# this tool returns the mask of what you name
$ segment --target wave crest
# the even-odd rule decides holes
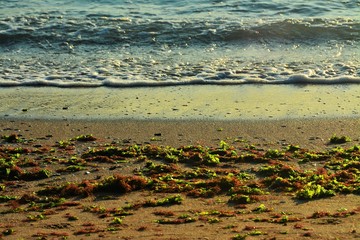
[[[315,43],[328,40],[347,40],[356,41],[360,40],[360,22],[349,19],[305,19],[301,20],[291,19],[263,22],[247,22],[222,20],[212,21],[205,20],[179,21],[151,20],[132,20],[127,18],[94,16],[88,16],[84,18],[71,18],[65,19],[55,15],[39,15],[37,16],[25,16],[0,19],[0,44],[19,43],[34,43],[47,41],[52,44],[57,44],[65,42],[70,42],[78,44],[121,44],[128,43],[132,45],[139,45],[159,43],[169,43],[177,45],[206,43],[213,42],[242,42],[250,44],[254,42],[282,42],[286,41]]]

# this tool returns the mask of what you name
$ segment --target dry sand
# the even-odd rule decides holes
[[[0,135],[15,133],[22,135],[27,138],[34,138],[40,140],[51,134],[54,141],[65,140],[83,134],[92,134],[95,136],[106,139],[134,144],[153,144],[178,146],[201,144],[207,146],[217,146],[221,140],[225,140],[229,141],[240,140],[248,141],[252,143],[273,147],[286,146],[290,144],[300,145],[303,147],[318,150],[334,147],[328,145],[329,140],[334,134],[338,136],[348,136],[353,140],[350,144],[358,144],[360,136],[360,120],[355,118],[326,118],[324,119],[289,119],[261,121],[250,120],[234,121],[194,120],[104,120],[99,121],[83,120],[30,120],[26,119],[22,120],[18,119],[0,121]]]
[[[258,202],[237,206],[228,203],[229,196],[222,194],[209,198],[193,198],[181,193],[183,200],[180,205],[149,207],[127,210],[131,215],[121,216],[121,209],[132,204],[140,204],[146,201],[157,201],[174,195],[177,193],[156,193],[152,191],[143,190],[128,193],[123,195],[113,194],[102,196],[97,194],[86,197],[67,197],[63,205],[47,209],[31,209],[31,205],[36,206],[42,203],[28,203],[20,205],[7,201],[0,204],[1,218],[0,229],[3,239],[237,239],[332,239],[358,239],[360,228],[360,195],[338,195],[333,197],[309,201],[296,201],[292,195],[273,192]],[[335,133],[339,136],[345,135],[352,138],[352,142],[340,146],[359,144],[358,130],[360,126],[358,119],[341,119],[299,120],[255,121],[133,121],[101,121],[59,120],[55,121],[25,120],[4,120],[0,122],[1,136],[17,133],[20,138],[32,140],[27,143],[15,145],[15,147],[23,147],[51,149],[61,140],[66,141],[71,138],[84,134],[92,134],[98,138],[96,141],[77,145],[75,149],[65,150],[57,150],[53,153],[42,153],[40,158],[32,154],[26,157],[39,162],[40,166],[49,169],[54,173],[58,166],[57,162],[49,165],[49,160],[43,162],[44,158],[65,159],[77,158],[90,149],[109,144],[117,146],[125,146],[136,144],[143,146],[148,144],[178,146],[190,145],[219,146],[220,139],[232,144],[239,140],[243,144],[251,144],[264,149],[283,149],[289,144],[296,144],[312,150],[323,150],[336,147],[328,144],[329,138]],[[46,179],[34,181],[14,180],[1,182],[7,187],[0,193],[1,196],[23,196],[51,186],[60,186],[69,182],[79,184],[84,180],[101,181],[115,174],[132,175],[133,169],[142,169],[143,163],[135,163],[126,165],[109,163],[89,164],[81,171],[55,174]],[[225,165],[218,168],[230,171],[243,169],[246,173],[251,168],[239,165]],[[160,224],[159,220],[175,221],[182,218],[193,219],[194,222],[178,224]],[[258,213],[253,211],[263,204],[270,212]],[[9,209],[20,208],[25,210],[5,214]],[[308,169],[320,168],[322,163],[317,162]],[[14,145],[2,142],[1,147],[5,148]],[[349,215],[345,217],[334,217],[343,212]],[[311,216],[322,213],[326,215],[317,218]],[[121,224],[114,223],[121,220]]]

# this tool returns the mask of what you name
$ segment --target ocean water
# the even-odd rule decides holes
[[[255,84],[360,84],[360,2],[356,0],[315,0],[301,1],[269,0],[265,1],[245,0],[184,0],[180,1],[160,0],[26,0],[0,0],[0,87],[35,86],[78,87],[108,87],[161,86],[203,84],[226,85]]]

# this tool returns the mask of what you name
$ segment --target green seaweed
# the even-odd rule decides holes
[[[83,142],[94,141],[98,139],[96,138],[91,134],[86,134],[88,135],[81,135],[71,139],[72,141],[76,141]]]
[[[5,135],[0,138],[3,139],[5,142],[10,143],[17,143],[22,142],[22,141],[18,134],[12,134],[8,135]]]
[[[316,198],[321,198],[328,197],[336,195],[336,193],[332,190],[328,190],[326,189],[322,186],[317,184],[313,184],[311,181],[310,183],[306,184],[304,188],[300,190],[296,193],[296,197],[300,199],[308,200]]]
[[[342,144],[347,142],[351,142],[352,141],[350,137],[346,136],[343,136],[339,137],[335,134],[329,139],[329,143],[332,144]]]
[[[180,195],[173,195],[175,196],[170,196],[163,199],[157,200],[149,200],[144,203],[144,206],[147,207],[155,207],[162,206],[173,205],[177,205],[182,203],[183,199]]]

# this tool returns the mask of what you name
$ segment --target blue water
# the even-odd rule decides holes
[[[360,83],[360,1],[314,1],[291,1],[275,0],[271,1],[199,0],[186,1],[154,0],[131,1],[107,0],[69,0],[51,1],[30,0],[25,1],[9,0],[0,2],[0,86],[11,86],[108,87],[180,85],[183,84],[267,84],[335,84]]]

